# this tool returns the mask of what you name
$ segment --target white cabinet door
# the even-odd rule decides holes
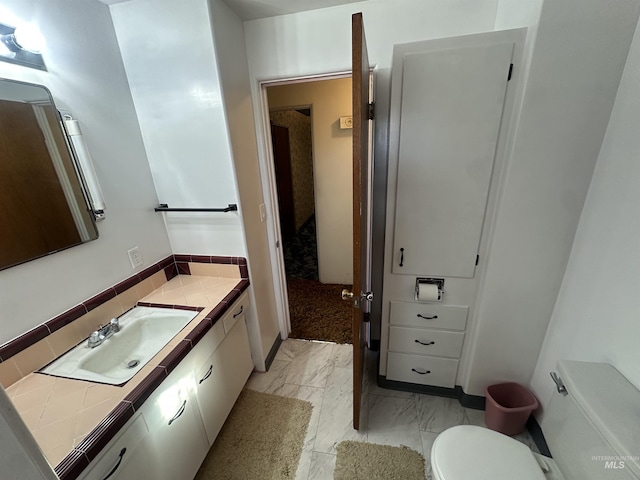
[[[235,323],[221,345],[201,367],[196,377],[198,405],[209,443],[213,443],[224,423],[247,380],[253,368],[244,314],[236,316]]]
[[[82,480],[137,480],[146,477],[149,473],[149,465],[152,459],[152,455],[149,448],[147,434],[148,430],[143,416],[140,414],[129,421],[96,459],[91,464],[80,478]]]
[[[473,278],[476,259],[505,99],[508,73],[513,49],[513,43],[505,43],[408,54],[403,57],[401,103],[393,262],[392,273]]]
[[[149,426],[149,443],[153,452],[155,462],[153,466],[154,476],[147,475],[139,478],[152,478],[156,480],[174,480],[181,479],[190,480],[194,477],[208,451],[209,447],[195,399],[195,381],[190,362],[183,361],[168,377],[144,404],[141,409]]]

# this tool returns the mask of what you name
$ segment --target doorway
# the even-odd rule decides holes
[[[266,87],[266,99],[268,104],[273,158],[273,167],[283,258],[289,314],[292,338],[348,343],[352,342],[351,305],[341,300],[341,289],[351,289],[352,280],[352,227],[351,223],[352,181],[351,167],[352,131],[339,118],[351,116],[351,77],[316,80]]]

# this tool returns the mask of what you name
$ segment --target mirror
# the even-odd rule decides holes
[[[0,270],[96,239],[98,234],[94,216],[88,202],[87,191],[63,125],[62,118],[55,106],[49,90],[43,86],[8,80],[0,78]]]

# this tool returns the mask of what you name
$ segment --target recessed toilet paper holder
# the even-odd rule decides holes
[[[420,301],[418,297],[419,287],[420,284],[433,284],[437,285],[438,291],[438,299],[435,301],[442,301],[445,292],[444,288],[445,280],[441,278],[436,278],[418,277],[416,279],[415,290],[415,294],[414,296],[416,301]]]

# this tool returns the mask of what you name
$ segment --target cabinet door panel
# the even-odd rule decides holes
[[[147,436],[148,428],[142,415],[138,415],[124,426],[119,434],[109,444],[80,478],[84,480],[103,480],[107,478],[111,480],[119,479],[124,480],[140,478],[138,475],[143,472],[149,474],[149,460],[151,456],[145,444],[148,440]]]
[[[250,352],[244,315],[237,319],[235,324],[223,342],[210,358],[199,370],[197,391],[198,405],[209,443],[213,444],[217,436],[247,380],[253,368]]]
[[[459,277],[470,278],[474,277],[476,256],[482,227],[505,98],[508,72],[514,44],[498,44],[410,54],[405,55],[403,67],[398,170],[395,220],[393,273]]]
[[[142,411],[149,426],[150,445],[154,454],[157,467],[157,474],[153,480],[165,480],[190,479],[194,477],[208,451],[209,447],[195,399],[195,381],[191,366],[188,362],[177,367],[145,403],[142,407]]]

